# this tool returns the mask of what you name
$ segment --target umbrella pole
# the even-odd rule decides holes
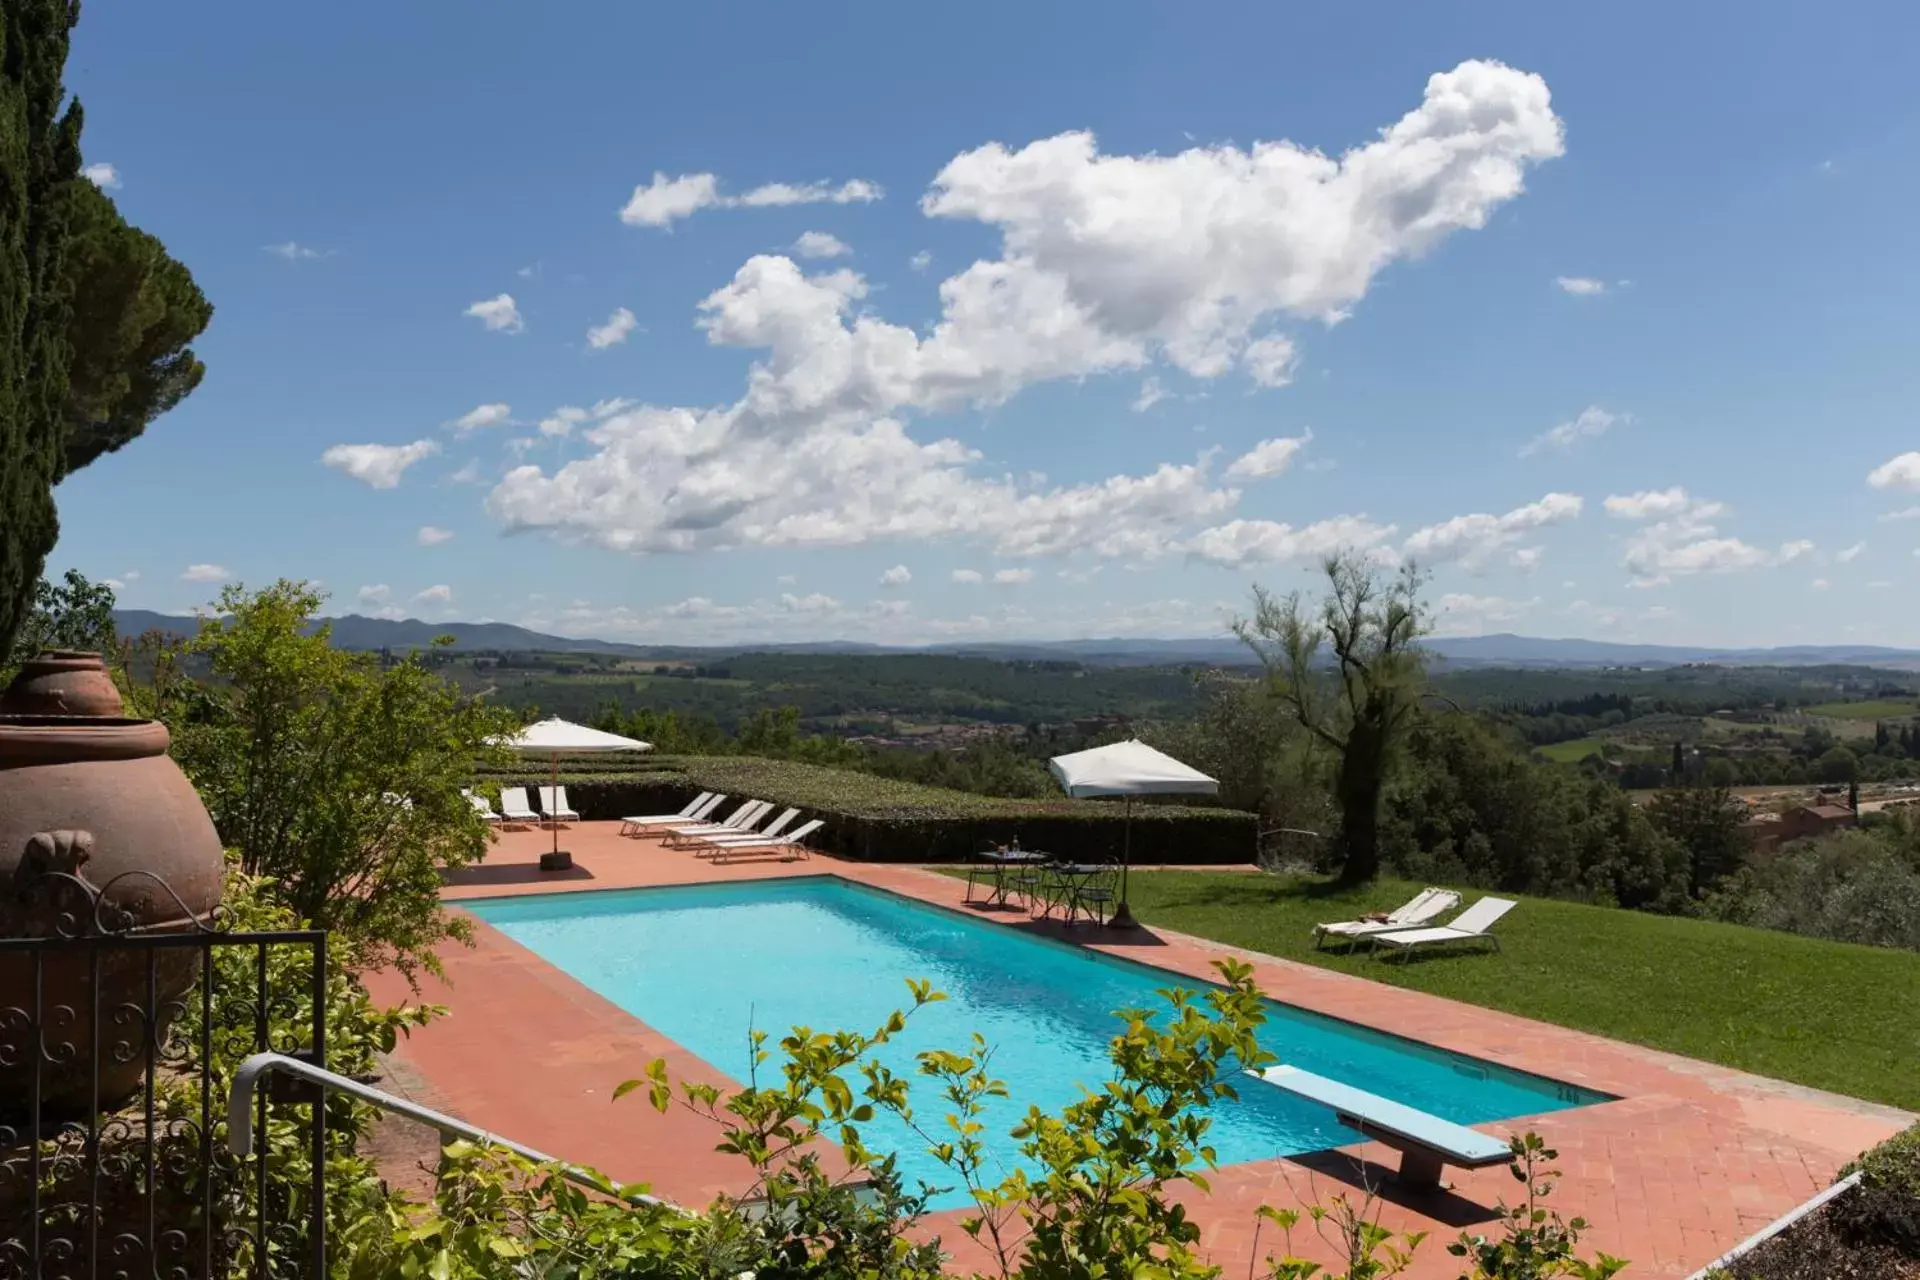
[[[541,870],[567,870],[571,865],[570,853],[562,853],[558,847],[558,833],[561,823],[556,815],[549,814],[548,819],[553,835],[552,854],[541,856]],[[551,754],[550,795],[557,797],[558,755],[557,751]]]
[[[1123,797],[1123,811],[1124,815],[1122,872],[1119,897],[1114,913],[1108,922],[1108,927],[1123,928],[1133,928],[1138,926],[1131,914],[1128,899],[1128,877],[1130,861],[1131,796]]]

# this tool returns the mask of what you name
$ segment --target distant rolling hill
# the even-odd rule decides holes
[[[351,615],[330,619],[334,641],[344,649],[418,649],[447,634],[461,650],[603,653],[646,659],[700,659],[747,651],[832,654],[931,652],[1013,661],[1075,661],[1098,666],[1209,664],[1245,665],[1251,661],[1247,650],[1231,638],[1157,639],[1094,638],[1063,641],[953,643],[920,647],[888,647],[845,641],[747,646],[642,646],[590,638],[560,637],[505,623],[425,622],[417,619],[391,620]],[[1920,667],[1920,651],[1869,645],[1797,646],[1774,648],[1722,648],[1636,644],[1501,635],[1435,638],[1425,646],[1447,665],[1568,668],[1610,666],[1669,666],[1691,664],[1804,666],[1834,664],[1913,669]],[[119,632],[127,637],[155,629],[190,636],[198,627],[195,619],[138,610],[115,610]]]
[[[611,653],[638,656],[657,656],[664,651],[589,638],[579,639],[547,635],[507,623],[429,623],[415,619],[391,620],[349,615],[328,620],[336,646],[351,650],[408,649],[426,647],[441,635],[453,635],[457,649],[505,652],[526,651]],[[194,635],[199,627],[196,618],[165,615],[144,610],[115,610],[115,626],[122,636],[135,636],[154,629],[185,636]]]

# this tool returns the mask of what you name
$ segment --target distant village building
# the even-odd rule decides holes
[[[1755,852],[1770,852],[1790,841],[1824,835],[1857,825],[1857,815],[1850,807],[1840,804],[1823,803],[1797,806],[1779,814],[1768,813],[1758,814],[1741,824],[1740,830]]]

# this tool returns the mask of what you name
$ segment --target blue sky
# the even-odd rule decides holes
[[[1345,544],[1429,565],[1440,629],[1707,643],[1920,642],[1920,360],[1915,360],[1920,107],[1909,58],[1920,23],[1910,6],[1567,6],[765,5],[510,4],[146,5],[120,0],[86,7],[68,73],[87,110],[86,158],[132,220],[165,239],[215,302],[203,388],[138,441],[65,483],[54,566],[120,581],[123,604],[177,612],[210,599],[221,580],[320,579],[335,611],[500,621],[643,642],[1216,634],[1254,584],[1307,585],[1323,550]]]

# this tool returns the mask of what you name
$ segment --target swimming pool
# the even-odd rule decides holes
[[[922,1009],[879,1058],[912,1083],[923,1121],[943,1115],[934,1087],[913,1074],[915,1052],[929,1048],[965,1049],[977,1029],[993,1049],[992,1072],[1007,1082],[1010,1097],[991,1100],[983,1120],[1003,1170],[1017,1161],[1017,1144],[1006,1133],[1031,1104],[1055,1112],[1110,1076],[1106,1045],[1118,1028],[1114,1009],[1166,1007],[1157,988],[1202,986],[1197,980],[1040,938],[833,877],[718,885],[559,894],[462,903],[473,914],[738,1081],[746,1076],[749,1028],[758,1027],[775,1043],[792,1026],[870,1031],[909,1001],[905,978],[927,979],[949,999]],[[1605,1095],[1269,1001],[1262,1045],[1286,1062],[1466,1125],[1606,1101]],[[1238,1101],[1219,1104],[1209,1136],[1222,1164],[1314,1151],[1360,1140],[1322,1108],[1248,1080]],[[895,1154],[908,1183],[950,1187],[955,1180],[902,1125],[884,1118],[866,1128],[869,1145]],[[936,1208],[962,1203],[964,1196],[950,1191],[932,1202]]]

